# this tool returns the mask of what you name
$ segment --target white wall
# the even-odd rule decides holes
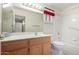
[[[63,19],[62,32],[62,41],[72,44],[78,46],[79,44],[79,8],[76,6],[79,6],[79,5],[75,6],[72,8],[68,8],[66,11],[65,9],[63,13],[62,16],[63,14]]]

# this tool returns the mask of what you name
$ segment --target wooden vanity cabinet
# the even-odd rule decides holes
[[[20,40],[12,41],[5,41],[0,44],[2,44],[1,47],[1,51],[2,53],[0,54],[5,55],[50,55],[51,49],[51,45],[50,41],[51,43],[50,36],[48,36],[44,37],[32,38]]]
[[[4,55],[27,55],[28,53],[28,40],[23,39],[25,40],[21,40],[11,41],[6,41],[1,43],[1,54]]]

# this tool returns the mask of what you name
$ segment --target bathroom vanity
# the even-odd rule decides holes
[[[5,38],[5,39],[1,41],[1,54],[4,55],[50,55],[51,51],[51,37],[48,35],[40,35],[42,36],[37,35],[39,36],[35,36],[29,37],[31,36],[27,37],[20,38],[20,36],[16,38],[11,39],[13,38]]]
[[[17,4],[17,6],[13,4],[13,5],[6,7],[4,7],[2,13],[3,11],[2,23],[3,21],[2,26],[2,30],[3,28],[2,33],[2,37],[3,39],[1,41],[1,54],[4,55],[49,55],[51,52],[51,36],[47,34],[39,34],[36,32],[43,32],[43,14],[36,12],[31,11],[23,8],[18,5],[20,4]],[[30,34],[26,32],[32,32],[34,33],[30,33]]]

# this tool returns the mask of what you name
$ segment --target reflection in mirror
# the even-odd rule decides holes
[[[12,27],[13,25],[12,24],[14,19],[13,12],[12,8],[10,7],[6,7],[8,8],[3,8],[2,13],[2,32],[12,32]]]
[[[25,32],[25,17],[23,16],[15,15],[15,27],[14,32]]]
[[[19,5],[15,6],[14,3],[8,6],[6,4],[6,7],[3,7],[2,16],[2,32],[5,33],[10,33],[23,32],[42,32],[43,30],[43,14],[39,12],[43,12],[42,11],[38,12],[31,10],[29,10],[25,8],[26,9],[23,8]],[[23,4],[22,6],[24,6]],[[19,3],[18,2],[18,4],[19,4]],[[27,6],[26,5],[26,7],[27,7]]]
[[[25,16],[15,15],[14,14],[14,9],[13,11],[12,7],[6,7],[8,8],[3,8],[3,14],[2,12],[3,16],[2,17],[3,21],[2,26],[3,32],[24,32],[25,31],[24,26],[25,28]]]

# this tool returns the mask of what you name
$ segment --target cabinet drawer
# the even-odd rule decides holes
[[[33,38],[29,40],[29,46],[37,45],[42,43],[43,42],[39,39],[41,38]]]
[[[41,39],[43,44],[44,43],[51,42],[51,37],[42,37]]]
[[[52,41],[50,39],[50,37],[39,37],[37,38],[33,38],[29,40],[29,44],[30,46],[40,44]]]
[[[28,47],[28,40],[16,40],[18,41],[14,41],[2,42],[1,45],[1,50],[4,51],[10,51],[22,48],[27,47]]]
[[[0,54],[5,55],[28,55],[28,48],[25,48],[21,49],[8,52],[3,52]]]

